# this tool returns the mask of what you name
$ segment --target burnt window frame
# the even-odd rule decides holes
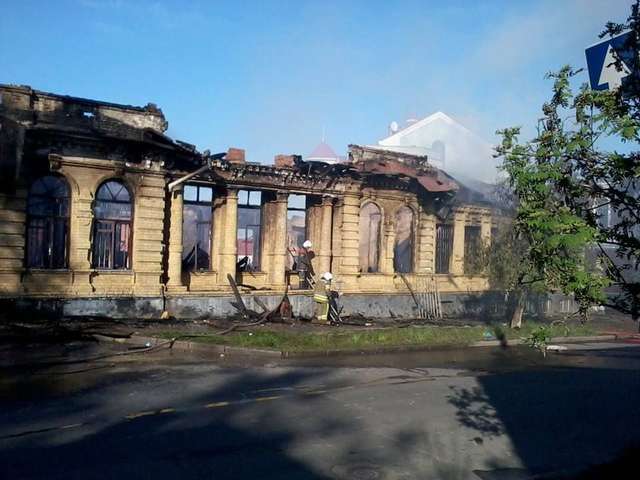
[[[70,226],[71,192],[69,183],[65,177],[58,175],[46,175],[36,179],[30,186],[27,198],[26,230],[24,264],[27,269],[40,270],[63,270],[68,269]],[[47,213],[48,214],[35,213],[31,210],[33,199],[40,197],[46,202],[54,202],[58,204],[57,214]],[[48,239],[38,248],[45,249],[45,253],[41,252],[42,263],[36,264],[32,261],[32,253],[34,249],[34,242],[31,237],[35,235],[36,228],[39,231],[44,230],[44,235]],[[56,225],[62,223],[62,230],[64,237],[62,244],[63,252],[61,261],[55,256],[56,250]],[[52,193],[49,195],[38,194],[33,191],[40,184],[44,184],[49,177],[59,184],[55,187],[46,187],[45,193]],[[60,187],[64,188],[64,196],[54,195]],[[45,222],[40,226],[33,225],[37,222]],[[61,210],[66,210],[66,214],[60,214]]]
[[[479,225],[472,224],[464,226],[464,256],[463,271],[465,275],[473,276],[482,274],[482,249],[483,243],[481,226]]]
[[[434,270],[435,274],[442,274],[447,275],[451,274],[451,266],[453,255],[454,231],[454,226],[449,223],[437,223],[435,227],[434,266]],[[439,245],[439,240],[440,236],[439,233],[440,229],[448,231],[447,244],[447,248],[445,252],[448,250],[448,255],[444,255]],[[444,256],[448,257],[446,263],[442,262]]]
[[[375,248],[377,253],[375,269],[365,271],[364,266],[361,261],[361,254],[360,250],[363,242],[362,233],[362,228],[360,223],[359,230],[359,249],[358,253],[359,263],[359,272],[362,274],[377,274],[381,273],[381,268],[382,246],[383,245],[382,238],[382,233],[384,222],[384,212],[380,205],[372,201],[367,201],[361,205],[359,213],[359,222],[362,222],[363,216],[363,212],[367,207],[372,206],[376,208],[378,212],[377,215],[379,216],[378,223],[378,231]],[[368,215],[369,224],[372,215]],[[371,231],[370,224],[369,226],[369,232]],[[370,254],[371,249],[368,249]]]
[[[134,196],[131,190],[125,181],[119,178],[111,178],[101,182],[96,191],[95,197],[92,210],[93,216],[93,221],[91,253],[91,267],[94,270],[109,271],[128,271],[132,270],[133,260],[133,231],[134,209]],[[99,218],[96,213],[99,202],[105,202],[122,205],[126,204],[130,205],[130,210],[129,219],[125,220],[120,218]],[[115,261],[116,242],[118,226],[121,230],[126,225],[128,229],[127,248],[127,255],[125,264],[121,266],[116,266]],[[129,201],[115,200],[103,200],[98,198],[100,191],[110,183],[119,183],[129,196]],[[97,251],[100,244],[98,234],[107,232],[111,236],[108,266],[99,265],[98,262],[100,256]],[[109,227],[108,230],[100,230],[102,227]],[[120,190],[116,193],[119,195],[122,190]],[[113,195],[113,193],[109,188],[109,192]]]
[[[409,273],[415,273],[416,269],[415,265],[416,255],[416,240],[415,236],[416,232],[416,213],[413,208],[407,205],[403,205],[397,209],[394,215],[394,233],[393,256],[393,265],[394,273],[400,273],[404,274]],[[409,234],[410,246],[408,250],[410,253],[409,270],[403,271],[398,268],[397,255],[396,256],[398,245],[398,220],[399,214],[403,211],[407,211],[411,214],[410,230]]]
[[[239,234],[241,230],[240,223],[241,209],[252,210],[257,210],[259,213],[259,225],[249,225],[242,227],[245,232],[245,243],[248,237],[246,235],[250,227],[258,227],[258,239],[254,247],[252,263],[250,269],[240,270],[242,271],[261,272],[262,265],[263,221],[263,212],[264,200],[263,191],[254,189],[239,189],[237,193],[238,198],[237,205],[236,247],[239,240]],[[252,193],[259,193],[259,204],[251,204]],[[247,192],[247,197],[246,202],[241,203],[241,192]],[[241,262],[241,255],[238,250],[236,253],[236,262]],[[245,254],[242,258],[247,255],[245,250]]]
[[[213,186],[208,185],[190,184],[184,185],[183,194],[183,250],[181,254],[182,268],[184,272],[197,272],[212,271],[213,232],[213,201],[215,194]],[[208,225],[208,236],[209,240],[208,257],[208,261],[206,267],[198,267],[198,249],[195,248],[194,253],[195,257],[192,268],[187,264],[184,255],[184,234],[185,230],[184,219],[184,215],[185,207],[189,205],[203,207],[201,206],[209,207],[209,219],[207,222],[201,221],[196,221],[196,243],[193,247],[198,247],[199,229],[201,225]],[[196,188],[196,200],[190,200],[186,198],[187,188]],[[201,200],[201,190],[209,190],[211,195],[209,200]]]
[[[290,212],[301,212],[304,217],[304,236],[302,243],[308,239],[308,213],[309,195],[305,194],[301,194],[293,193],[288,195],[287,202],[286,244],[286,248],[289,254],[286,262],[285,263],[289,268],[293,267],[301,251],[302,245],[295,247],[291,247],[289,244],[289,234],[290,220],[289,216]],[[304,197],[304,206],[302,207],[291,206],[292,197]]]

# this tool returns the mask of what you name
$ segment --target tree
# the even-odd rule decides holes
[[[538,283],[533,266],[530,261],[528,255],[529,245],[522,233],[514,227],[518,204],[516,198],[508,184],[502,182],[496,186],[495,196],[500,209],[497,227],[493,232],[490,245],[484,247],[484,253],[483,258],[491,289],[505,292],[508,309],[507,314],[510,320],[510,328],[521,328],[526,296],[531,290],[536,289]]]
[[[520,128],[509,128],[498,132],[503,140],[496,153],[503,157],[503,168],[508,175],[508,181],[518,201],[514,219],[514,230],[527,244],[525,260],[532,280],[539,282],[547,289],[574,295],[584,315],[593,304],[603,304],[632,315],[635,320],[640,316],[640,226],[640,155],[637,150],[640,139],[640,67],[637,54],[640,35],[639,5],[637,1],[632,7],[630,16],[624,24],[608,23],[601,37],[617,35],[626,30],[632,31],[623,50],[636,53],[621,59],[616,57],[615,68],[625,74],[620,87],[614,91],[593,91],[584,83],[574,95],[571,84],[581,71],[567,66],[547,77],[553,80],[552,96],[543,106],[536,137],[529,142],[519,143]],[[601,145],[615,142],[621,151],[606,151]]]

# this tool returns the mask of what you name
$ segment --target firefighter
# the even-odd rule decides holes
[[[314,301],[316,304],[315,318],[314,319],[317,323],[328,324],[328,318],[330,303],[329,305],[330,300],[329,295],[331,294],[330,289],[330,284],[333,277],[330,272],[325,272],[315,286],[314,291]]]
[[[311,250],[312,246],[312,242],[308,240],[305,240],[299,253],[296,262],[299,279],[299,288],[306,289],[310,287],[309,279],[313,274],[313,270],[311,262],[314,253]]]

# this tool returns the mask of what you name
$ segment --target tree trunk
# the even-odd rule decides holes
[[[517,329],[521,328],[522,322],[522,318],[524,310],[524,296],[523,292],[514,292],[516,299],[510,323],[510,328]]]

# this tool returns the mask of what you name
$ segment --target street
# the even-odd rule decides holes
[[[218,359],[170,351],[84,359],[109,354],[114,347],[83,344],[29,348],[2,347],[0,466],[3,478],[84,479],[88,478],[333,479],[478,479],[529,478],[533,475],[577,470],[609,460],[640,441],[640,419],[636,413],[640,397],[640,345],[613,343],[573,345],[568,350],[546,356],[523,348],[498,349],[488,348],[455,351],[296,360]]]

